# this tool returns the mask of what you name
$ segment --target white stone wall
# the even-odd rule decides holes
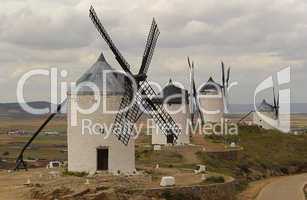
[[[223,99],[221,96],[215,95],[201,95],[200,102],[200,107],[201,107],[205,122],[218,123],[220,123],[222,118],[224,117],[224,104]],[[216,113],[212,113],[215,111],[216,111]]]
[[[188,125],[190,118],[189,106],[188,105],[174,104],[169,105],[165,104],[164,107],[168,110],[172,112],[176,110],[181,110],[178,112],[174,113],[170,113],[172,117],[176,123],[181,129],[182,131],[178,138],[176,142],[176,144],[184,145],[185,144],[190,144],[190,135]],[[152,144],[155,145],[165,145],[167,144],[167,140],[165,134],[157,127],[155,127],[152,131]]]
[[[71,108],[71,103],[78,103],[79,106],[83,108],[88,108],[94,103],[94,99],[92,95],[81,95],[76,98],[68,94],[68,106],[67,111],[68,127],[67,133],[68,139],[68,170],[71,171],[95,173],[97,169],[97,148],[102,147],[107,147],[109,150],[108,166],[109,172],[116,173],[119,171],[125,173],[133,173],[135,170],[135,150],[134,141],[132,138],[127,146],[126,146],[121,142],[111,133],[109,137],[105,137],[107,133],[98,135],[90,135],[90,130],[82,128],[82,121],[87,120],[91,120],[93,124],[98,123],[107,125],[110,131],[111,130],[110,125],[114,119],[116,114],[108,114],[103,111],[102,101],[98,110],[91,114],[87,114],[77,113],[77,126],[72,126],[71,122],[71,117],[74,117]],[[118,110],[121,96],[107,96],[106,107],[113,110]],[[85,130],[83,136],[81,130]],[[96,128],[97,132],[99,133],[98,128]]]
[[[270,130],[268,129],[275,129],[272,126],[265,121],[255,112],[253,114],[253,124],[254,124],[264,129]],[[273,119],[274,117],[274,113],[272,112],[262,112],[260,113],[268,117]]]

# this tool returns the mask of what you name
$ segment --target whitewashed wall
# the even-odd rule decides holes
[[[253,115],[253,124],[254,124],[264,129],[270,130],[268,129],[273,129],[273,127],[261,118],[258,114],[254,112]],[[272,112],[262,112],[260,113],[268,117],[273,119],[274,117],[274,113]]]
[[[172,118],[173,118],[176,123],[181,129],[182,131],[177,140],[176,143],[182,145],[191,143],[190,142],[190,137],[188,125],[188,120],[189,122],[190,118],[189,106],[187,105],[173,104],[169,105],[165,104],[164,107],[171,111],[177,110],[180,108],[184,108],[179,112],[175,113],[171,113]],[[155,145],[165,145],[167,144],[167,140],[165,135],[158,127],[154,127],[152,131],[152,144]]]
[[[77,101],[78,105],[83,108],[88,108],[94,103],[94,99],[92,95],[81,95],[76,98],[68,94],[68,113],[67,111],[68,127],[67,133],[68,139],[68,170],[71,171],[95,173],[97,169],[97,156],[96,149],[100,147],[108,147],[109,151],[108,166],[109,172],[116,173],[120,170],[120,172],[127,173],[133,173],[135,170],[135,151],[134,140],[131,139],[127,147],[112,134],[105,140],[105,135],[90,135],[89,131],[85,131],[83,136],[82,133],[82,120],[87,119],[92,120],[93,124],[98,123],[110,125],[113,121],[115,117],[115,114],[105,114],[103,108],[102,101],[97,111],[88,115],[77,113],[77,126],[72,126],[71,121],[72,114],[71,111],[71,103],[75,103]],[[113,110],[117,110],[122,96],[107,96],[107,107]]]
[[[222,118],[224,117],[224,105],[223,98],[221,97],[210,95],[202,95],[200,99],[200,106],[201,106],[204,117],[205,122],[214,123],[220,123]],[[217,113],[210,113],[213,111],[220,111]],[[208,111],[210,112],[204,112],[204,110]]]

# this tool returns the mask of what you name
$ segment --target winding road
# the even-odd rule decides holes
[[[269,184],[262,189],[256,199],[257,200],[274,200],[272,199],[279,200],[305,200],[305,197],[303,192],[303,188],[306,183],[307,185],[307,174],[300,174],[302,175],[297,175],[284,177],[277,180]]]

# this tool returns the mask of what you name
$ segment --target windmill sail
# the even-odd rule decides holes
[[[226,93],[229,85],[230,75],[230,66],[227,71],[226,85]]]
[[[108,45],[115,56],[116,59],[121,66],[124,70],[124,71],[129,72],[130,66],[113,42],[111,38],[105,29],[102,25],[93,7],[92,6],[90,7],[89,16],[93,23],[100,34],[104,39]]]
[[[275,117],[277,119],[279,119],[279,92],[276,99],[275,90],[275,89],[273,86],[273,103],[274,107]]]
[[[152,59],[153,54],[160,31],[159,30],[156,22],[155,19],[153,19],[150,31],[148,37],[146,45],[144,52],[141,66],[139,72],[139,74],[146,74],[147,72]]]
[[[222,78],[222,92],[224,105],[224,109],[225,111],[223,112],[227,113],[228,111],[229,102],[228,101],[228,91],[230,76],[230,66],[227,70],[227,73],[225,77],[225,66],[223,61],[221,62]]]
[[[188,61],[190,76],[190,106],[191,118],[192,122],[194,121],[194,117],[196,112],[196,105],[194,95],[194,89],[193,84],[194,86],[193,74],[192,65],[191,65],[189,57],[188,58],[187,57]]]
[[[225,90],[225,69],[223,61],[221,62],[222,72],[222,82],[223,92],[225,92],[224,88]]]
[[[192,65],[189,59],[188,57],[188,61],[190,72],[190,91],[190,103],[191,117],[192,123],[195,118],[196,114],[198,114],[200,119],[201,119],[201,123],[204,124],[204,120],[199,103],[196,87],[194,77],[194,62],[192,62]]]
[[[193,94],[196,107],[196,111],[197,111],[201,120],[201,123],[204,124],[205,122],[203,117],[203,113],[202,112],[199,104],[199,100],[198,97],[195,83],[194,78],[194,61],[192,64],[192,70],[193,86]]]
[[[176,139],[181,132],[179,126],[175,123],[170,114],[166,112],[162,105],[156,104],[151,100],[153,96],[157,96],[153,89],[150,85],[146,80],[147,77],[146,74],[148,70],[159,33],[155,20],[153,21],[145,49],[141,66],[138,75],[133,75],[131,71],[129,65],[114,44],[97,16],[95,11],[92,6],[90,9],[90,17],[98,31],[109,46],[115,56],[116,59],[127,74],[131,75],[134,79],[138,88],[137,92],[134,93],[135,98],[136,102],[133,102],[133,106],[123,113],[119,112],[115,118],[115,122],[120,128],[113,129],[113,133],[118,137],[118,139],[126,145],[128,144],[133,129],[131,127],[137,120],[143,110],[146,110],[154,120],[158,126],[167,137],[170,136],[175,139]],[[131,95],[133,95],[129,92],[124,95],[120,108],[121,110],[131,99]],[[130,91],[129,87],[127,91]]]

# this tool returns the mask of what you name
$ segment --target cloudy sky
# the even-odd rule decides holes
[[[52,1],[42,0],[1,0],[0,15],[0,102],[16,102],[16,85],[22,75],[32,69],[47,69],[51,67],[57,67],[68,70],[69,74],[68,78],[62,80],[75,80],[94,63],[102,50],[110,64],[119,69],[118,65],[104,42],[99,36],[88,16],[88,10],[91,4],[95,7],[96,11],[115,42],[135,71],[139,68],[148,31],[153,17],[155,17],[161,32],[149,74],[150,79],[164,84],[171,78],[188,86],[188,71],[186,56],[190,56],[195,61],[197,85],[201,85],[212,75],[216,81],[220,81],[220,61],[222,60],[232,68],[231,81],[236,81],[240,84],[231,90],[231,103],[251,103],[253,99],[253,94],[256,87],[262,80],[288,66],[292,66],[291,83],[280,88],[291,87],[292,97],[292,102],[307,102],[307,67],[307,2],[303,0],[230,0],[226,1],[210,0],[158,0],[154,1],[138,0],[131,1],[121,0],[56,0]],[[48,100],[49,81],[39,77],[29,80],[26,86],[27,101]],[[270,97],[270,91],[263,95]]]

